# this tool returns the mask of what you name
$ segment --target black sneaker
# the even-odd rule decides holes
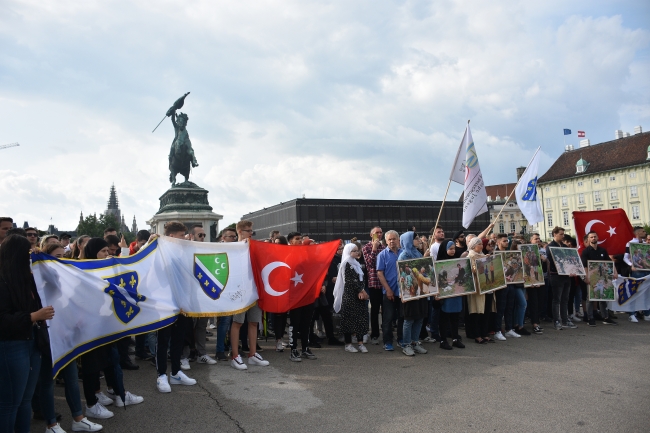
[[[460,338],[458,339],[454,339],[452,343],[452,346],[458,348],[465,348],[465,345],[461,342]]]
[[[312,360],[314,360],[318,358],[313,354],[309,348],[306,349],[306,350],[302,352],[301,356],[302,358],[306,358]]]
[[[521,328],[518,328],[514,331],[520,335],[526,336],[530,336],[531,334],[530,332],[523,327],[519,327]]]
[[[608,325],[618,325],[618,323],[613,320],[611,319],[613,318],[608,317],[603,320],[603,324]]]
[[[291,352],[290,356],[290,360],[294,362],[301,362],[302,359],[301,358],[300,354],[297,349],[292,349]]]
[[[451,350],[453,349],[449,344],[446,339],[440,342],[440,348],[446,350]]]
[[[593,318],[592,318],[588,320],[588,325],[591,327],[596,327],[596,320]]]
[[[534,326],[533,329],[533,333],[536,334],[543,334],[543,329],[539,326]]]

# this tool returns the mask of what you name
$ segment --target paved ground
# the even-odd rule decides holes
[[[282,431],[345,432],[429,432],[433,431],[566,432],[646,431],[650,422],[650,321],[634,324],[621,319],[618,327],[600,325],[592,329],[581,323],[577,330],[552,331],[546,323],[546,333],[485,345],[468,342],[465,350],[442,351],[437,345],[427,344],[430,353],[409,358],[398,352],[386,353],[378,346],[369,346],[370,354],[349,354],[338,348],[313,349],[319,360],[291,363],[287,351],[277,354],[270,343],[260,342],[265,351],[261,354],[272,363],[270,367],[252,367],[246,372],[235,371],[226,363],[210,366],[193,363],[188,374],[198,380],[198,386],[174,386],[171,394],[159,394],[155,388],[155,368],[142,361],[140,371],[125,371],[126,388],[145,398],[144,403],[124,409],[110,407],[116,414],[114,418],[101,421],[107,432],[278,432]],[[70,430],[70,416],[60,386],[55,390],[57,410],[65,415],[61,426]],[[43,424],[33,424],[31,432],[43,432]]]

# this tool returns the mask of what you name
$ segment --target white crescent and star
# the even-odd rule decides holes
[[[288,290],[282,291],[284,292],[279,292],[273,289],[269,282],[269,277],[273,270],[279,267],[285,267],[291,269],[286,263],[276,261],[268,264],[262,269],[261,274],[262,280],[264,285],[264,289],[269,295],[274,296],[281,296],[285,294]],[[298,283],[303,283],[302,278],[303,274],[299,274],[295,271],[295,276],[289,280],[294,281],[294,288]]]
[[[586,224],[585,229],[585,233],[590,233],[588,232],[592,231],[592,226],[598,223],[605,225],[605,223],[599,220],[595,219],[591,220]],[[616,234],[615,229],[614,227],[609,226],[609,230],[607,230],[610,236],[611,237]],[[599,245],[605,242],[606,242],[607,239],[598,242]]]

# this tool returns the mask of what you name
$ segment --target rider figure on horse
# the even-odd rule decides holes
[[[186,126],[188,121],[188,116],[184,113],[180,113],[177,117],[175,108],[171,113],[171,118],[175,131],[175,137],[170,150],[169,158],[170,180],[174,186],[176,183],[176,176],[178,173],[182,174],[187,182],[189,178],[190,166],[194,167],[198,166],[194,153]]]

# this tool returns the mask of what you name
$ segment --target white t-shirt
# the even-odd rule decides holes
[[[430,254],[434,261],[437,260],[437,257],[440,245],[442,243],[437,241],[433,243],[430,248]]]

